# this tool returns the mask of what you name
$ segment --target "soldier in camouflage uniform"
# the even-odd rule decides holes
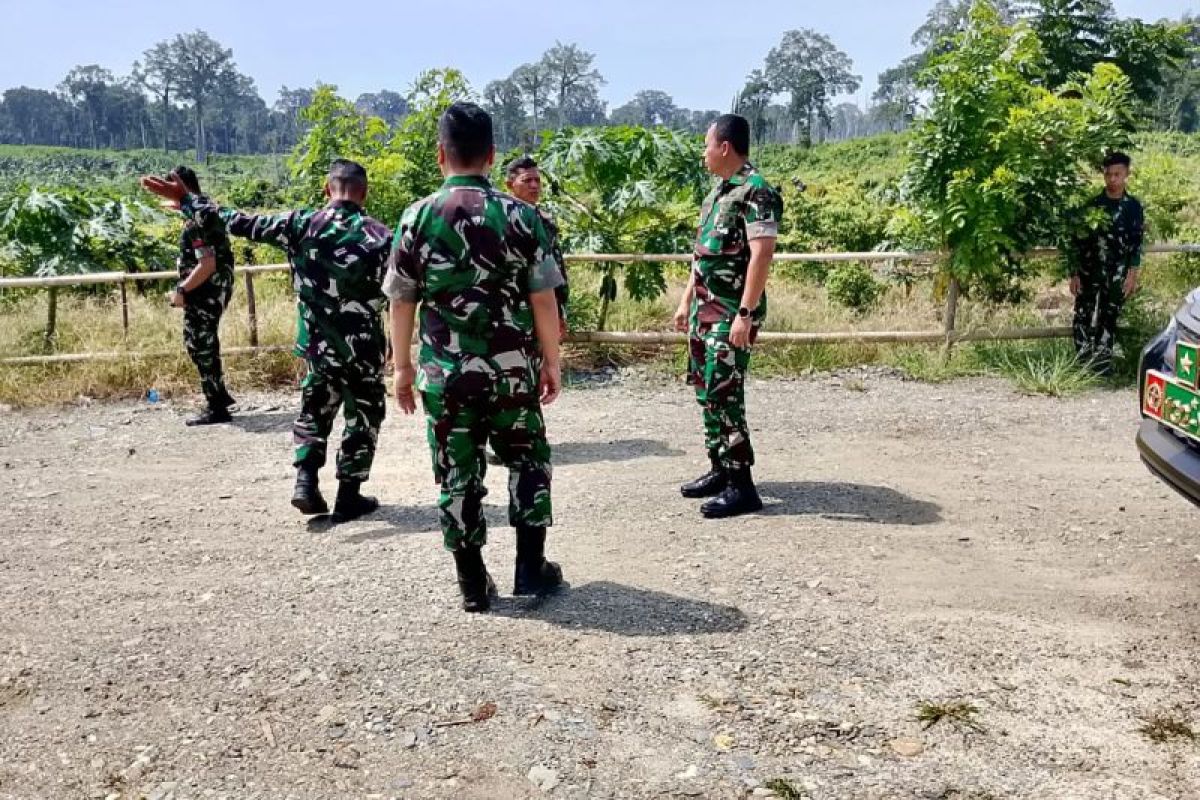
[[[559,244],[558,227],[550,215],[539,205],[542,193],[542,177],[537,162],[531,157],[527,155],[516,159],[506,168],[506,187],[513,196],[535,207],[550,239],[550,251],[563,277],[563,284],[555,290],[560,320],[560,339],[565,338],[567,330],[569,291],[567,270]]]
[[[713,497],[700,507],[704,517],[721,518],[756,511],[763,507],[750,473],[754,458],[745,411],[745,383],[752,347],[767,312],[765,286],[783,211],[782,198],[749,161],[749,125],[743,117],[731,114],[719,117],[707,131],[704,159],[708,170],[722,179],[703,202],[696,239],[691,277],[674,319],[677,329],[689,331],[689,383],[693,385],[702,411],[710,471],[680,488],[683,495],[690,498]]]
[[[1072,256],[1074,269],[1070,283],[1075,299],[1073,338],[1080,359],[1090,364],[1102,375],[1111,374],[1113,349],[1118,319],[1125,300],[1136,291],[1139,278],[1144,232],[1144,215],[1141,203],[1126,191],[1132,159],[1124,153],[1113,153],[1104,160],[1105,190],[1088,205],[1088,210],[1098,210],[1105,218],[1105,224],[1076,242]]]
[[[184,309],[184,337],[185,347],[198,372],[207,408],[197,416],[186,421],[187,426],[216,424],[231,421],[229,409],[235,402],[226,389],[220,352],[219,323],[232,295],[234,279],[234,258],[228,237],[222,225],[201,225],[189,219],[185,224],[180,236],[178,260],[179,282],[170,297],[170,305]],[[198,178],[191,168],[181,165],[170,173],[196,195],[201,194]]]
[[[552,523],[550,451],[541,406],[555,400],[560,388],[558,325],[554,292],[563,282],[547,232],[534,208],[494,189],[487,179],[495,155],[491,118],[474,103],[454,103],[439,120],[438,162],[447,180],[439,191],[407,208],[399,222],[384,288],[392,303],[392,340],[410,342],[417,305],[421,306],[419,365],[414,369],[408,347],[395,347],[396,399],[404,413],[415,412],[414,384],[424,405],[435,479],[440,483],[439,508],[445,547],[453,552],[465,611],[487,611],[494,588],[481,557],[487,534],[483,510],[486,442],[490,442],[509,472],[509,522],[516,528],[517,550],[513,594],[541,594],[561,584],[561,569],[544,558],[546,530]]]
[[[368,181],[365,169],[354,161],[338,160],[332,163],[324,191],[330,202],[320,210],[305,209],[272,215],[250,215],[220,207],[175,185],[158,185],[144,181],[150,190],[180,201],[182,213],[203,225],[223,224],[230,234],[277,246],[287,251],[298,301],[299,325],[296,354],[305,358],[308,371],[302,385],[301,412],[293,427],[298,474],[292,504],[306,514],[325,514],[329,508],[318,488],[318,471],[325,463],[328,438],[339,407],[344,411],[345,427],[337,460],[338,492],[333,511],[334,522],[352,519],[377,510],[379,502],[360,493],[361,484],[368,479],[386,406],[383,372],[385,339],[380,317],[385,300],[381,287],[392,235],[386,226],[363,213]]]

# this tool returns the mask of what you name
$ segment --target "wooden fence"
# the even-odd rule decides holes
[[[952,280],[947,296],[942,328],[938,330],[896,331],[762,332],[757,340],[762,343],[815,344],[850,343],[939,343],[950,348],[955,342],[1058,338],[1070,337],[1069,326],[961,331],[957,329],[959,285]],[[176,272],[126,273],[121,271],[46,277],[0,278],[0,289],[40,289],[49,291],[48,326],[52,332],[56,313],[55,297],[58,288],[109,284],[119,284],[123,329],[127,335],[129,327],[128,287],[130,283],[178,280]],[[904,251],[872,251],[775,254],[774,263],[855,261],[887,266],[902,262],[934,263],[943,257],[940,253]],[[287,263],[238,267],[235,272],[244,278],[250,347],[223,348],[223,356],[289,350],[285,345],[260,345],[254,277],[259,274],[285,272],[289,269]],[[681,343],[688,337],[680,332],[618,332],[595,331],[571,333],[567,342],[621,345],[659,345]],[[0,365],[17,366],[129,358],[157,358],[175,353],[123,351],[0,357]],[[690,262],[691,254],[569,254],[564,259],[569,263],[651,263]],[[1200,253],[1200,244],[1161,244],[1146,247],[1146,254]],[[1057,249],[1045,248],[1032,251],[1033,256],[1055,256]]]

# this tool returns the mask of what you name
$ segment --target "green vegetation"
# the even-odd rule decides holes
[[[930,90],[929,108],[910,131],[814,146],[771,144],[756,149],[753,159],[785,196],[779,252],[932,249],[947,253],[916,264],[796,263],[776,265],[770,287],[770,329],[908,331],[938,329],[952,278],[965,292],[957,317],[958,329],[1067,324],[1071,315],[1061,259],[1024,257],[1028,248],[1061,242],[1083,221],[1063,212],[1101,188],[1095,161],[1107,149],[1128,144],[1135,160],[1131,189],[1146,205],[1151,241],[1200,241],[1200,137],[1178,133],[1130,133],[1144,87],[1186,68],[1164,54],[1160,72],[1129,75],[1095,58],[1065,86],[1058,85],[1063,45],[1031,23],[1013,26],[1014,8],[981,3],[968,15],[964,3],[941,0],[923,37],[925,72],[913,82]],[[589,102],[600,79],[587,52],[559,44],[540,61],[524,65],[482,93],[505,140],[528,144],[547,172],[547,205],[559,221],[567,252],[687,252],[700,199],[712,183],[700,167],[701,143],[697,132],[631,125],[572,126],[595,117]],[[179,221],[151,206],[135,184],[139,174],[165,172],[189,154],[0,145],[0,275],[57,274],[76,271],[169,269],[178,235]],[[434,158],[437,115],[454,99],[477,96],[457,70],[423,72],[404,97],[383,92],[351,102],[330,86],[285,94],[297,144],[289,156],[210,156],[198,171],[207,193],[228,204],[256,211],[318,203],[325,167],[333,157],[356,157],[373,176],[368,211],[392,225],[406,206],[440,182]],[[790,374],[870,362],[890,363],[923,380],[941,380],[960,375],[1007,375],[1026,392],[1054,395],[1079,391],[1095,384],[1073,361],[1064,341],[958,344],[948,355],[933,347],[871,345],[762,347],[755,367],[760,374]],[[0,355],[97,349],[159,350],[178,337],[174,316],[155,311],[159,289],[145,285],[130,303],[135,318],[126,340],[112,288],[97,287],[43,294],[26,290],[0,293]],[[686,273],[681,265],[603,262],[572,266],[573,329],[665,330]],[[755,103],[788,96],[787,121],[819,138],[832,108],[802,83],[806,47],[837,71],[845,67],[831,43],[810,31],[791,31],[766,60]],[[1116,386],[1131,379],[1140,347],[1200,278],[1200,256],[1148,257],[1143,292],[1126,306]],[[52,394],[141,392],[144,372],[60,366]],[[621,114],[631,122],[682,124],[684,118],[662,93],[643,92]],[[288,303],[259,302],[264,344],[287,344],[292,313]],[[588,360],[656,359],[676,372],[680,354],[592,348]],[[13,403],[47,395],[1,367],[0,398]],[[99,74],[85,69],[72,76],[80,108],[97,101]],[[278,262],[279,254],[237,244],[242,263]],[[189,367],[180,359],[177,371],[161,376],[163,387],[188,384]],[[74,337],[76,313],[94,335]],[[274,366],[246,376],[281,376]]]

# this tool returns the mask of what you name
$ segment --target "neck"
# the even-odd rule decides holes
[[[727,180],[740,171],[748,161],[748,158],[740,158],[716,174],[724,180]]]
[[[472,167],[457,166],[446,164],[443,173],[445,178],[458,177],[471,177],[488,178],[489,167],[485,165],[480,165]]]
[[[350,203],[361,206],[363,203],[364,198],[345,195],[331,194],[329,197],[329,203]]]
[[[1107,196],[1111,199],[1118,199],[1124,196],[1125,192],[1124,188],[1114,191],[1106,188],[1105,192]]]

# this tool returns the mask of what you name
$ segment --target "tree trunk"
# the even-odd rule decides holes
[[[203,122],[203,109],[201,100],[197,99],[195,105],[196,152],[196,163],[205,163],[206,159],[206,151],[205,134]]]
[[[169,116],[169,90],[164,90],[163,97],[162,136],[163,149],[164,153],[169,153],[169,125],[170,121]]]

